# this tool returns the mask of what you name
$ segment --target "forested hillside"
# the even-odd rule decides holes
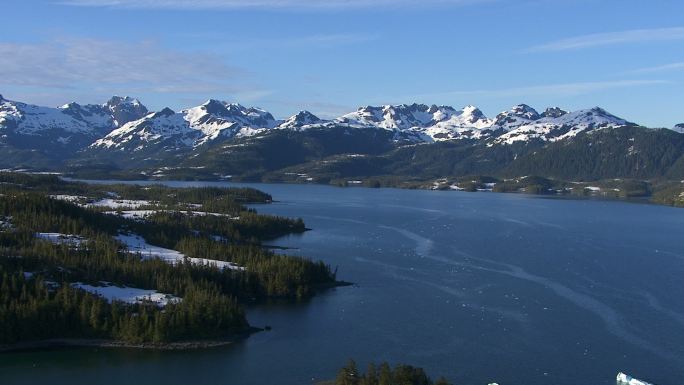
[[[306,230],[302,221],[261,215],[244,207],[243,203],[270,202],[271,196],[252,189],[220,189],[214,188],[176,189],[159,186],[89,185],[60,181],[55,177],[1,173],[0,178],[0,344],[55,338],[98,338],[120,340],[134,343],[226,338],[250,330],[241,304],[273,298],[301,299],[311,296],[318,290],[335,284],[335,275],[327,265],[301,258],[278,255],[261,247],[262,240]],[[123,290],[143,294],[131,298],[114,294]]]

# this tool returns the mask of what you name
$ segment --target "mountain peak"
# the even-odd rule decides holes
[[[140,119],[149,113],[148,109],[137,99],[129,96],[117,96],[115,95],[102,106],[109,111],[109,113],[113,119],[113,123],[115,127],[119,127],[129,122]]]
[[[679,123],[681,124],[676,124],[674,127],[674,131],[676,131],[680,133],[684,133],[684,123]]]
[[[217,99],[210,98],[205,102],[201,105],[203,106],[214,105],[218,104],[223,106],[225,103]]]
[[[296,114],[293,116],[298,117],[312,117],[318,119],[314,114],[306,110],[301,110]]]
[[[567,114],[568,112],[564,110],[559,107],[548,107],[541,115],[541,117],[546,118],[557,118]]]
[[[200,106],[208,113],[217,115],[222,116],[227,110],[226,104],[224,102],[214,99],[210,99]]]
[[[535,120],[539,118],[539,113],[535,109],[530,106],[526,104],[518,104],[511,109],[510,112],[517,116],[523,117],[531,120]]]
[[[154,117],[156,117],[167,116],[165,117],[171,116],[175,114],[175,111],[174,111],[168,107],[165,107],[165,108],[158,112],[154,114]]]
[[[279,125],[279,128],[300,128],[304,126],[315,124],[323,122],[322,120],[310,112],[305,110],[302,110],[287,119]]]
[[[82,106],[80,104],[74,101],[66,104],[65,104],[58,108],[66,110],[69,109],[78,109]]]
[[[497,115],[494,125],[509,131],[537,120],[541,118],[538,112],[533,108],[525,104],[519,104],[506,111],[505,111]]]
[[[477,107],[473,105],[467,105],[463,107],[461,111],[463,115],[468,115],[480,117],[484,117],[484,115],[482,111]]]
[[[244,111],[245,109],[246,108],[239,103],[226,103],[228,104],[224,104],[224,105],[228,111],[234,112],[237,111]]]
[[[140,102],[137,98],[133,98],[129,96],[123,96],[114,95],[104,104],[107,106],[115,106],[125,104],[133,105],[134,106],[138,106],[142,104]]]

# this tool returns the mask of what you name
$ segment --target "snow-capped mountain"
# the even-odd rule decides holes
[[[531,123],[541,118],[540,114],[533,108],[525,104],[520,104],[507,111],[502,112],[497,115],[493,124],[494,125],[503,129],[506,131],[510,131],[517,128]]]
[[[542,113],[527,105],[521,104],[499,114],[491,120],[480,109],[471,105],[458,109],[445,105],[406,104],[362,107],[355,111],[331,120],[324,120],[307,111],[302,111],[284,120],[278,120],[263,109],[211,99],[201,105],[176,112],[168,108],[152,113],[136,99],[116,96],[105,103],[81,105],[74,102],[55,108],[44,107],[6,100],[0,96],[0,145],[31,151],[38,149],[46,154],[56,150],[72,154],[87,148],[86,152],[105,153],[112,151],[125,154],[137,153],[136,158],[156,158],[164,154],[183,153],[235,138],[254,136],[274,130],[279,131],[286,130],[300,132],[341,127],[353,134],[354,129],[377,129],[397,143],[426,143],[438,141],[466,139],[487,141],[488,145],[507,144],[535,140],[554,141],[573,136],[583,131],[607,127],[617,127],[631,124],[599,108],[568,112],[557,107],[549,108]]]
[[[272,115],[264,110],[252,107],[248,108],[235,104],[210,99],[202,105],[177,112],[167,108],[159,112],[149,114],[138,120],[132,121],[113,131],[104,137],[94,142],[90,148],[100,148],[139,151],[150,145],[161,145],[166,151],[199,146],[220,139],[254,135],[275,127],[281,122],[274,119]]]
[[[300,130],[305,129],[310,126],[323,124],[329,122],[319,118],[310,112],[308,111],[300,111],[300,112],[290,117],[279,124],[277,128],[281,129],[285,129]]]
[[[681,123],[674,126],[673,130],[680,133],[684,133],[684,123]]]
[[[27,135],[48,135],[52,133],[64,133],[67,137],[71,134],[81,134],[93,136],[103,135],[122,124],[132,120],[138,119],[148,113],[147,109],[136,99],[115,96],[106,103],[98,105],[83,105],[73,102],[57,108],[45,107],[7,100],[0,95],[0,129],[9,130],[16,134]]]
[[[548,107],[541,115],[541,117],[546,118],[558,118],[568,113],[568,112],[558,107]]]
[[[599,128],[624,126],[630,123],[599,108],[577,111],[570,113],[558,107],[548,108],[541,114],[533,108],[524,104],[517,105],[507,111],[502,112],[493,119],[489,119],[477,107],[467,106],[459,110],[446,106],[430,106],[419,104],[393,106],[389,105],[378,107],[366,106],[326,124],[341,124],[350,126],[375,127],[394,131],[401,135],[394,135],[400,139],[421,142],[425,142],[461,139],[482,139],[495,138],[495,143],[508,144],[519,141],[527,141],[535,139],[553,141],[572,136],[583,131]]]
[[[473,106],[467,106],[459,111],[449,106],[442,106],[418,104],[403,105],[368,106],[360,108],[356,111],[345,115],[333,121],[334,124],[365,127],[375,127],[395,131],[401,134],[407,134],[419,141],[426,141],[445,140],[461,138],[481,138],[485,132],[489,132],[492,121],[486,118],[480,110]]]
[[[121,150],[139,151],[152,144],[160,144],[164,147],[184,147],[192,145],[198,137],[199,131],[190,130],[182,115],[175,112],[168,107],[158,112],[151,113],[140,119],[128,123],[114,130],[104,137],[96,141],[89,146],[92,148],[109,148]]]
[[[558,108],[547,109],[545,113],[540,115],[533,109],[525,105],[525,117],[508,118],[502,123],[507,132],[497,137],[493,143],[502,143],[511,144],[515,142],[528,141],[535,139],[546,141],[555,141],[574,136],[583,131],[604,128],[625,126],[633,124],[617,117],[598,107],[568,113]],[[498,118],[496,124],[500,124]]]
[[[95,105],[91,104],[83,105],[73,102],[59,107],[62,113],[66,114],[86,124],[100,136],[106,135],[110,131],[123,125],[131,121],[139,119],[149,113],[146,107],[139,102],[139,100],[126,96],[127,97],[114,96],[110,100],[103,104]]]
[[[361,107],[356,111],[332,120],[323,120],[307,111],[302,111],[284,120],[277,120],[269,113],[261,109],[211,99],[199,106],[176,112],[167,109],[128,123],[93,143],[90,147],[94,149],[112,149],[138,151],[147,150],[153,145],[168,151],[182,150],[236,137],[245,137],[263,133],[273,129],[298,131],[329,128],[335,126],[354,128],[372,128],[391,131],[395,142],[411,142],[415,143],[462,139],[491,139],[496,144],[509,144],[521,141],[538,140],[553,141],[572,136],[580,132],[598,128],[623,126],[630,123],[599,108],[569,112],[558,107],[548,108],[541,114],[528,105],[521,104],[499,114],[493,119],[488,119],[480,109],[470,105],[458,110],[452,107],[420,104],[409,104]]]
[[[82,105],[74,102],[55,108],[40,106],[8,100],[0,95],[0,163],[4,167],[19,167],[23,165],[55,165],[71,157],[94,141],[104,136],[121,124],[137,119],[147,114],[147,109],[136,99],[125,97],[114,97],[105,103]]]
[[[109,113],[113,120],[112,121],[114,127],[119,127],[127,123],[141,118],[149,113],[146,107],[140,103],[139,99],[132,98],[127,96],[123,97],[118,96],[114,96],[106,103],[102,107],[105,111]]]

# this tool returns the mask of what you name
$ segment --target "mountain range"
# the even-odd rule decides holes
[[[381,175],[432,178],[451,175],[515,175],[522,172],[551,177],[578,178],[632,177],[647,178],[674,178],[684,166],[684,123],[670,129],[649,129],[614,115],[599,107],[573,111],[552,107],[540,112],[525,104],[517,105],[490,118],[474,105],[458,109],[444,105],[407,104],[363,107],[333,119],[322,119],[305,110],[285,119],[278,119],[263,109],[211,99],[201,105],[179,111],[164,108],[160,111],[150,111],[136,98],[115,96],[103,104],[70,103],[56,108],[44,107],[7,100],[0,95],[0,167],[79,171],[100,170],[134,171],[149,176],[180,175],[176,170],[187,169],[186,177],[213,178],[231,176],[247,180],[282,179],[284,175],[316,175],[324,181],[339,178],[364,178]],[[545,159],[545,163],[535,163],[535,159]],[[621,166],[607,164],[608,159]]]
[[[259,135],[272,130],[289,130],[300,131],[341,126],[351,128],[374,128],[392,132],[394,141],[418,143],[460,139],[497,138],[498,142],[505,143],[535,139],[555,141],[589,129],[630,125],[627,121],[610,114],[601,108],[577,111],[569,113],[559,108],[550,108],[541,114],[529,106],[522,104],[499,114],[493,119],[487,118],[477,107],[467,106],[459,110],[446,106],[415,104],[407,105],[367,106],[333,120],[322,120],[306,110],[284,120],[276,120],[270,113],[254,107],[248,108],[215,100],[209,100],[203,105],[178,112],[166,109],[127,123],[91,145],[90,149],[109,149],[144,150],[146,146],[159,146],[165,151],[194,147],[231,138]]]

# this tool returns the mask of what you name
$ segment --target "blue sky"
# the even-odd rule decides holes
[[[523,102],[539,109],[557,105],[571,110],[599,105],[613,113],[644,125],[669,127],[684,121],[684,2],[676,0],[328,0],[3,0],[3,32],[0,36],[0,91],[6,98],[45,105],[58,105],[74,100],[84,103],[101,103],[113,94],[136,96],[152,110],[167,106],[178,109],[196,105],[211,97],[264,108],[283,118],[305,108],[326,118],[355,110],[358,106],[397,103],[449,104],[458,107],[474,103],[490,116]]]

